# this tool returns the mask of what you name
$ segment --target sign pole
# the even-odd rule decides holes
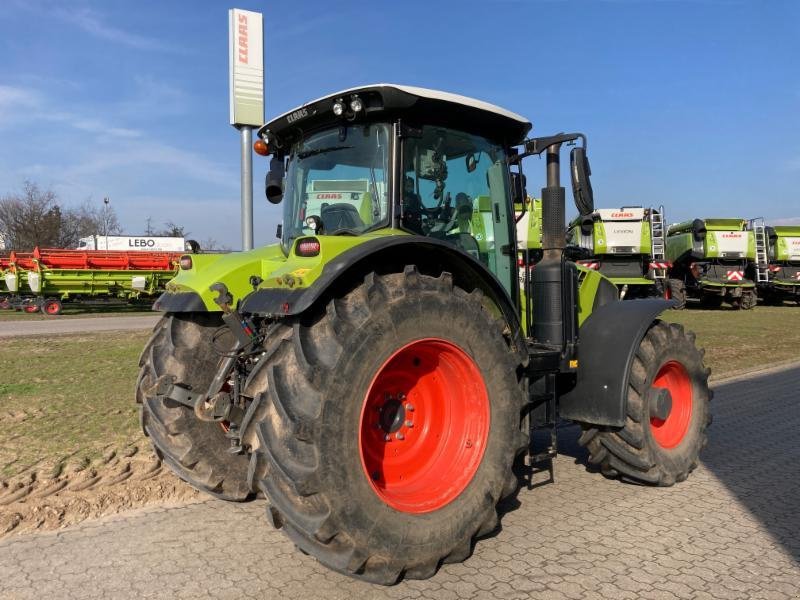
[[[252,146],[252,126],[245,125],[240,128],[241,136],[241,218],[242,240],[242,250],[252,250],[254,246],[253,235],[253,199]]]

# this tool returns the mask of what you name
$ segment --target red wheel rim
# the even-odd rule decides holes
[[[664,297],[666,300],[670,300],[671,298],[671,290],[668,285],[667,285],[664,290]]]
[[[650,417],[650,424],[653,437],[661,447],[669,449],[678,446],[683,440],[688,429],[691,418],[693,405],[693,394],[691,380],[684,366],[677,361],[669,361],[660,368],[653,382],[653,387],[667,389],[671,396],[671,409],[665,420],[654,417]]]
[[[487,444],[490,420],[489,399],[483,378],[473,359],[457,346],[442,339],[430,338],[410,343],[396,351],[379,369],[370,386],[363,405],[360,422],[359,449],[363,468],[372,488],[385,503],[399,511],[418,514],[437,510],[451,502],[467,487],[479,467]]]
[[[24,311],[30,313],[34,313],[38,311],[38,306],[34,305],[28,305],[24,307]]]
[[[45,310],[47,314],[52,314],[50,315],[58,314],[59,310],[59,309],[58,305],[54,302],[50,302],[52,303],[47,303],[45,306]]]

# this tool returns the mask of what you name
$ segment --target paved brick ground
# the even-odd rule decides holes
[[[51,598],[323,598],[327,600],[363,598],[428,598],[440,600],[467,598],[759,599],[800,598],[800,450],[796,438],[800,425],[800,368],[719,388],[714,404],[715,421],[701,468],[685,483],[666,490],[622,484],[585,471],[584,456],[574,445],[575,432],[567,430],[566,453],[556,461],[556,483],[521,490],[516,501],[509,502],[499,533],[478,543],[474,555],[463,564],[446,566],[430,580],[405,582],[390,588],[373,587],[327,571],[266,525],[261,501],[239,506],[209,501],[176,508],[155,508],[88,523],[62,532],[24,537],[0,543],[0,599]]]

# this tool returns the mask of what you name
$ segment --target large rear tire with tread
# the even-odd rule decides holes
[[[528,442],[520,426],[524,399],[520,361],[479,291],[468,293],[453,284],[447,272],[436,278],[420,274],[413,266],[401,273],[367,276],[361,286],[327,304],[323,313],[280,324],[269,335],[266,353],[252,373],[245,390],[260,403],[253,427],[252,478],[270,501],[268,516],[300,549],[336,571],[369,582],[390,585],[403,577],[422,579],[432,576],[443,562],[459,562],[469,557],[474,540],[498,527],[497,503],[518,488],[512,465]],[[460,410],[445,411],[450,404]]]
[[[699,453],[706,443],[706,429],[711,421],[709,404],[712,394],[708,387],[709,370],[703,366],[703,353],[695,347],[695,334],[685,331],[681,325],[655,321],[642,340],[634,356],[629,375],[626,423],[623,428],[605,428],[584,424],[579,443],[587,447],[590,463],[598,465],[603,474],[612,478],[619,477],[641,483],[663,486],[668,486],[685,479],[697,465]],[[658,415],[657,403],[663,402],[663,389],[669,390],[671,409]]]
[[[136,400],[140,405],[140,415],[143,431],[150,439],[159,457],[182,479],[197,489],[224,500],[239,501],[251,496],[247,475],[249,461],[248,456],[229,454],[230,443],[219,423],[198,420],[191,408],[171,400],[157,397],[153,389],[158,378],[164,375],[173,375],[178,383],[182,383],[201,393],[206,391],[217,371],[221,358],[212,348],[212,335],[223,324],[218,314],[208,313],[167,314],[157,324],[139,359],[140,371],[136,387]]]

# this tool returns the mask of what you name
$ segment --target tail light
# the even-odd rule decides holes
[[[179,263],[181,270],[190,270],[193,266],[193,261],[191,256],[181,256]]]
[[[305,238],[297,241],[295,249],[295,255],[303,257],[311,257],[319,255],[321,247],[319,240],[313,237],[311,238]]]

